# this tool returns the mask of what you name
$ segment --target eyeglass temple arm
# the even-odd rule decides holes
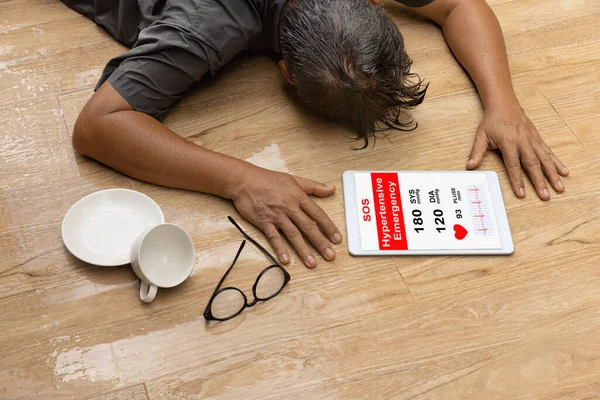
[[[285,270],[285,268],[281,265],[279,261],[272,256],[263,246],[247,234],[237,223],[231,216],[228,216],[229,221],[237,228],[244,237],[254,245],[260,249],[272,262],[280,267]]]
[[[232,263],[223,276],[216,287],[211,298],[214,297],[221,287],[226,278],[236,263],[241,253],[245,246],[246,242],[245,239],[241,244]]]

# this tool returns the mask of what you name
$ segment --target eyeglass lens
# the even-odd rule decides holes
[[[214,317],[220,319],[226,319],[235,315],[243,309],[246,305],[246,298],[241,291],[233,288],[229,288],[219,292],[212,302],[210,309]]]
[[[283,287],[285,282],[285,277],[284,273],[282,269],[276,266],[272,266],[267,268],[260,276],[256,284],[255,291],[255,295],[257,299],[261,300],[265,300],[270,298],[277,294]]]

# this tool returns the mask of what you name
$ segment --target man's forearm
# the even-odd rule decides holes
[[[442,24],[442,29],[447,42],[460,63],[464,66],[475,83],[485,107],[490,107],[497,102],[516,101],[516,97],[512,88],[505,44],[501,29],[496,17],[491,9],[484,0],[476,0],[472,1],[462,1],[455,6]]]
[[[148,115],[134,111],[127,110],[115,112],[89,119],[80,117],[75,127],[74,136],[74,146],[80,152],[125,174],[144,181],[165,186],[186,189],[214,194],[226,198],[231,198],[243,171],[253,166],[243,161],[205,149],[182,138]]]

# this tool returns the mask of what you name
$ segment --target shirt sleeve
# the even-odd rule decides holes
[[[137,42],[131,50],[111,60],[106,67],[98,84],[97,89],[107,79],[114,88],[129,104],[133,109],[150,115],[160,120],[175,101],[182,97],[185,92],[195,83],[201,80],[203,76],[210,68],[211,59],[220,57],[208,46],[201,39],[179,27],[166,24],[154,24],[141,31]]]
[[[406,6],[411,7],[421,7],[427,5],[431,3],[436,0],[395,0],[398,2]]]

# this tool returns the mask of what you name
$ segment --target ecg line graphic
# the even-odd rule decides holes
[[[467,185],[467,194],[474,227],[476,235],[483,236],[491,236],[495,235],[486,194],[484,186],[476,185]]]

